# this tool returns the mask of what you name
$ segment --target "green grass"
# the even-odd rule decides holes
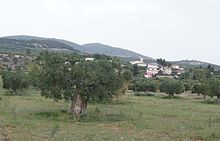
[[[89,141],[137,141],[189,141],[190,139],[194,141],[207,140],[211,141],[220,140],[220,105],[216,104],[208,104],[203,102],[203,99],[196,99],[192,96],[179,98],[180,99],[164,99],[164,96],[156,94],[153,96],[136,96],[128,94],[116,100],[111,104],[89,104],[85,115],[82,115],[80,123],[78,122],[65,112],[70,106],[70,104],[63,101],[57,102],[39,96],[39,92],[31,90],[27,92],[30,95],[18,96],[10,96],[4,95],[5,90],[1,89],[0,92],[0,137],[6,134],[13,140],[20,141],[44,141],[48,140],[57,141],[77,141],[75,140]]]

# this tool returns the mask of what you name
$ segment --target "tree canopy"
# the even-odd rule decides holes
[[[158,59],[157,58],[157,63],[162,66],[166,67],[170,67],[172,65],[169,61],[168,63],[165,59],[160,59],[162,58]]]
[[[174,94],[179,94],[184,92],[184,85],[181,81],[172,79],[166,79],[168,80],[164,80],[163,83],[162,81],[159,88],[161,92],[163,92],[169,94],[170,96],[174,96]]]
[[[112,59],[112,60],[106,58],[96,59],[93,61],[87,61],[82,57],[76,54],[62,54],[47,52],[42,52],[36,60],[33,68],[32,66],[32,70],[31,74],[34,80],[38,83],[34,85],[41,89],[42,96],[56,100],[56,101],[64,99],[69,102],[76,94],[80,94],[86,101],[90,100],[101,101],[108,101],[112,99],[113,95],[116,95],[118,90],[123,86],[123,80],[131,78],[126,74],[128,72],[122,70],[120,62],[117,60]],[[126,72],[123,76],[124,72]]]
[[[211,78],[208,82],[208,87],[209,85],[208,91],[208,95],[212,97],[215,96],[217,96],[217,101],[220,102],[220,79],[216,78],[212,77],[214,78]]]
[[[12,94],[15,95],[16,95],[18,90],[23,91],[21,90],[25,89],[29,87],[29,78],[28,74],[25,73],[20,71],[3,71],[2,74],[3,84],[3,88],[11,90]]]

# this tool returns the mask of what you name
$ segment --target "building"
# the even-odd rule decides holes
[[[160,67],[160,71],[162,75],[171,75],[172,73],[172,68],[170,67]]]
[[[160,78],[166,77],[171,78],[176,77],[181,74],[184,73],[184,68],[182,68],[177,65],[173,65],[169,67],[165,67],[157,64],[155,63],[150,63],[152,64],[148,64],[147,69],[144,75],[147,78],[157,77]]]
[[[144,59],[142,58],[140,58],[140,61],[130,61],[130,64],[135,65],[137,65],[139,67],[146,67],[147,65],[148,64],[144,63]]]
[[[84,61],[94,61],[95,58],[90,57],[88,57],[84,59],[86,60]]]
[[[155,76],[157,73],[158,75],[159,69],[159,68],[158,64],[154,63],[150,64],[148,64],[146,73],[145,74],[146,79],[147,78],[151,78]]]
[[[180,67],[177,65],[173,65],[172,68],[173,73],[177,75],[179,75],[185,72],[185,69]]]

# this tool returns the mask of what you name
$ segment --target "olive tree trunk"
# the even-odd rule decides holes
[[[70,112],[71,110],[71,113],[75,114],[76,119],[79,120],[80,120],[80,116],[83,112],[84,113],[85,110],[87,106],[87,101],[86,101],[82,98],[83,97],[78,94],[72,97]]]

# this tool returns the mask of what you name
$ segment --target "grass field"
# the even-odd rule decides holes
[[[0,92],[0,141],[6,136],[13,141],[63,141],[143,141],[194,141],[207,140],[214,141],[220,140],[220,105],[214,104],[209,104],[202,102],[205,100],[190,96],[177,99],[166,99],[159,95],[148,97],[139,97],[128,94],[116,100],[111,104],[89,104],[86,115],[82,116],[81,121],[77,122],[68,115],[64,111],[70,107],[70,103],[60,102],[53,102],[53,101],[39,96],[39,92],[35,91],[28,91],[25,96],[9,96],[5,95],[5,91],[1,87]]]

